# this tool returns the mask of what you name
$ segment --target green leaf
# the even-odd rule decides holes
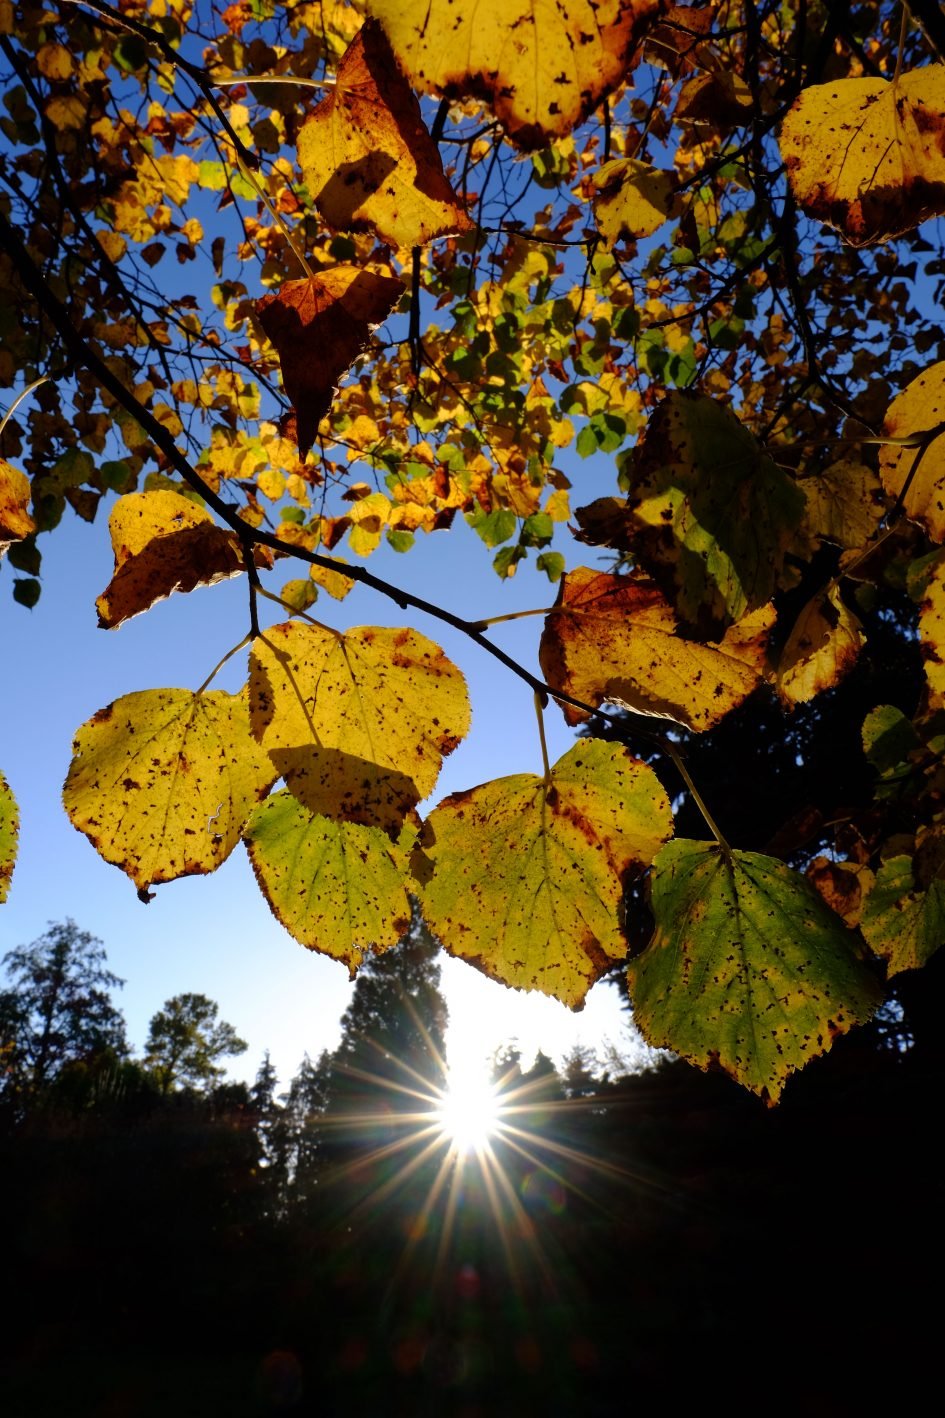
[[[912,766],[909,762],[909,755],[920,746],[921,742],[913,724],[899,709],[889,705],[880,705],[865,718],[862,730],[863,747],[867,758],[880,777],[877,796],[886,796],[895,791],[896,785],[911,776]]]
[[[923,966],[945,940],[945,882],[934,876],[926,890],[916,889],[914,858],[900,854],[881,864],[872,890],[866,902],[861,923],[862,933],[873,951],[888,961],[888,975]]]
[[[846,929],[805,878],[774,858],[738,851],[727,854],[716,845],[681,839],[671,842],[657,857],[651,874],[652,906],[657,925],[650,946],[629,967],[635,1021],[653,1046],[669,1048],[703,1069],[717,1065],[746,1087],[774,1105],[790,1073],[830,1048],[833,1038],[869,1018],[881,998],[879,987],[858,957],[856,937]]]
[[[545,573],[551,583],[556,583],[564,573],[566,564],[564,556],[557,552],[543,552],[536,558],[536,569]]]
[[[85,834],[102,857],[124,871],[140,889],[186,875],[215,871],[231,852],[254,805],[268,792],[276,776],[270,761],[251,736],[245,692],[235,696],[220,691],[198,694],[182,689],[160,689],[127,694],[98,712],[78,731],[63,794],[65,808],[74,826]]]
[[[30,609],[36,606],[41,594],[41,586],[38,580],[31,578],[19,578],[14,580],[13,587],[13,597],[16,602]]]
[[[22,541],[11,543],[7,552],[7,559],[11,567],[34,576],[38,575],[41,566],[42,554],[36,544],[35,537],[31,536]]]
[[[510,509],[500,508],[487,515],[479,513],[468,517],[470,524],[487,547],[493,548],[510,539],[515,533],[518,519]]]
[[[396,944],[408,927],[411,913],[405,885],[406,855],[381,829],[313,814],[286,789],[267,798],[253,813],[243,834],[259,885],[277,918],[301,944],[346,963],[352,976],[368,950],[382,951]]]
[[[534,774],[510,776],[449,797],[429,815],[415,863],[426,921],[450,952],[471,962],[489,976],[516,988],[540,990],[578,1009],[592,983],[628,949],[622,928],[624,885],[628,872],[645,867],[670,833],[672,820],[667,796],[652,770],[615,744],[586,739],[556,762],[548,784]]]
[[[1,772],[0,775],[0,903],[5,901],[8,893],[16,856],[19,825],[17,805],[12,792]]]
[[[730,409],[706,396],[682,390],[671,392],[659,406],[630,460],[629,504],[636,529],[633,552],[656,579],[684,621],[706,631],[738,619],[771,600],[793,532],[804,510],[804,498],[790,478],[780,470]]]

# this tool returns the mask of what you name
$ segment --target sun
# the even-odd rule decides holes
[[[503,1107],[500,1096],[480,1068],[463,1067],[450,1069],[445,1087],[434,1110],[438,1125],[454,1151],[461,1156],[483,1152],[500,1130]]]

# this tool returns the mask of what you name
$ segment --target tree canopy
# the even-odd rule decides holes
[[[0,383],[14,391],[0,434],[0,532],[22,606],[40,596],[42,541],[66,515],[108,515],[115,563],[96,610],[109,630],[169,595],[238,575],[247,583],[248,684],[241,694],[159,687],[122,696],[78,729],[64,796],[70,820],[147,898],[153,885],[217,868],[242,838],[272,912],[303,943],[357,968],[401,939],[416,901],[444,947],[507,984],[552,993],[573,1007],[640,942],[627,979],[646,1038],[776,1101],[789,1075],[878,1008],[886,979],[923,965],[942,941],[944,850],[938,787],[943,708],[945,335],[931,297],[945,269],[945,25],[938,5],[822,0],[603,0],[454,0],[448,9],[408,0],[241,0],[222,11],[188,0],[14,6],[0,0],[0,278],[12,297],[0,321]],[[416,816],[471,719],[463,674],[421,630],[366,626],[340,633],[321,606],[358,586],[454,627],[534,691],[544,769],[473,787]],[[544,618],[539,666],[519,665],[444,594],[418,598],[363,565],[383,541],[399,553],[462,518],[476,531],[501,578],[529,563],[559,589]],[[799,802],[773,825],[768,801],[742,802],[736,841],[720,825],[726,809],[692,770],[698,752],[717,765],[728,723],[748,730],[726,750],[732,783],[763,725],[805,723],[859,765],[851,797]],[[0,900],[8,889],[17,838],[17,806],[0,778]],[[555,764],[548,762],[541,717],[550,706],[587,735]],[[602,496],[571,506],[579,459],[612,478]],[[891,638],[906,670],[892,690],[879,673]],[[261,630],[259,598],[276,598],[287,619]],[[586,556],[554,534],[568,523]]]

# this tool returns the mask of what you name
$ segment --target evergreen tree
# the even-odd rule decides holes
[[[318,1182],[318,1172],[322,1160],[324,1137],[323,1118],[328,1101],[331,1072],[331,1056],[324,1050],[315,1065],[306,1054],[283,1099],[275,1142],[285,1178],[285,1203],[288,1208],[303,1212],[312,1204]]]
[[[210,1090],[223,1076],[226,1070],[217,1063],[221,1058],[246,1052],[247,1045],[228,1022],[217,1020],[218,1005],[203,994],[185,992],[166,1001],[162,1009],[151,1018],[145,1049],[145,1063],[157,1080],[163,1093],[169,1093],[177,1086]]]
[[[3,961],[12,985],[0,993],[0,1098],[19,1109],[42,1094],[67,1065],[108,1053],[118,1060],[128,1053],[123,1016],[112,1003],[109,993],[125,983],[105,967],[106,953],[101,942],[69,919],[64,923],[55,923],[36,941],[8,952]]]

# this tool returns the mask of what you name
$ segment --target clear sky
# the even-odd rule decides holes
[[[4,673],[0,701],[0,764],[18,800],[21,814],[21,847],[8,900],[0,909],[0,954],[43,933],[47,922],[70,917],[105,943],[111,968],[127,982],[119,997],[133,1046],[140,1050],[150,1017],[168,997],[188,990],[208,994],[250,1046],[230,1067],[232,1076],[251,1079],[267,1046],[285,1086],[306,1050],[314,1056],[337,1043],[339,1020],[352,990],[344,967],[297,944],[273,918],[255,883],[243,846],[211,877],[187,878],[158,888],[153,903],[142,906],[129,879],[102,860],[65,817],[60,798],[75,729],[97,710],[124,693],[147,688],[196,687],[248,627],[244,578],[170,598],[113,632],[97,630],[94,602],[113,569],[105,516],[91,527],[80,522],[67,507],[62,525],[42,541],[43,596],[32,613],[12,602],[12,569],[0,562]],[[334,626],[410,624],[438,642],[467,675],[473,708],[472,733],[446,763],[433,799],[505,774],[542,771],[531,691],[466,638],[360,587],[340,605],[322,594],[314,613]],[[632,1048],[615,989],[596,986],[582,1015],[574,1015],[553,1001],[497,987],[462,962],[445,959],[443,977],[451,1018],[451,1055],[485,1055],[513,1036],[526,1054],[538,1047],[559,1058],[574,1042]],[[463,523],[419,539],[410,553],[399,556],[384,547],[369,560],[370,569],[465,616],[478,618],[553,603],[556,588],[526,564],[511,581],[501,582],[490,568],[491,554]],[[495,628],[495,640],[536,671],[540,616]],[[613,471],[604,459],[568,469],[577,482],[575,506],[605,492]],[[549,709],[545,720],[552,760],[574,741],[558,710]],[[223,671],[214,686],[234,691],[246,679],[245,651]],[[299,571],[289,563],[266,579],[274,590]],[[264,603],[266,622],[280,618],[278,608]]]

